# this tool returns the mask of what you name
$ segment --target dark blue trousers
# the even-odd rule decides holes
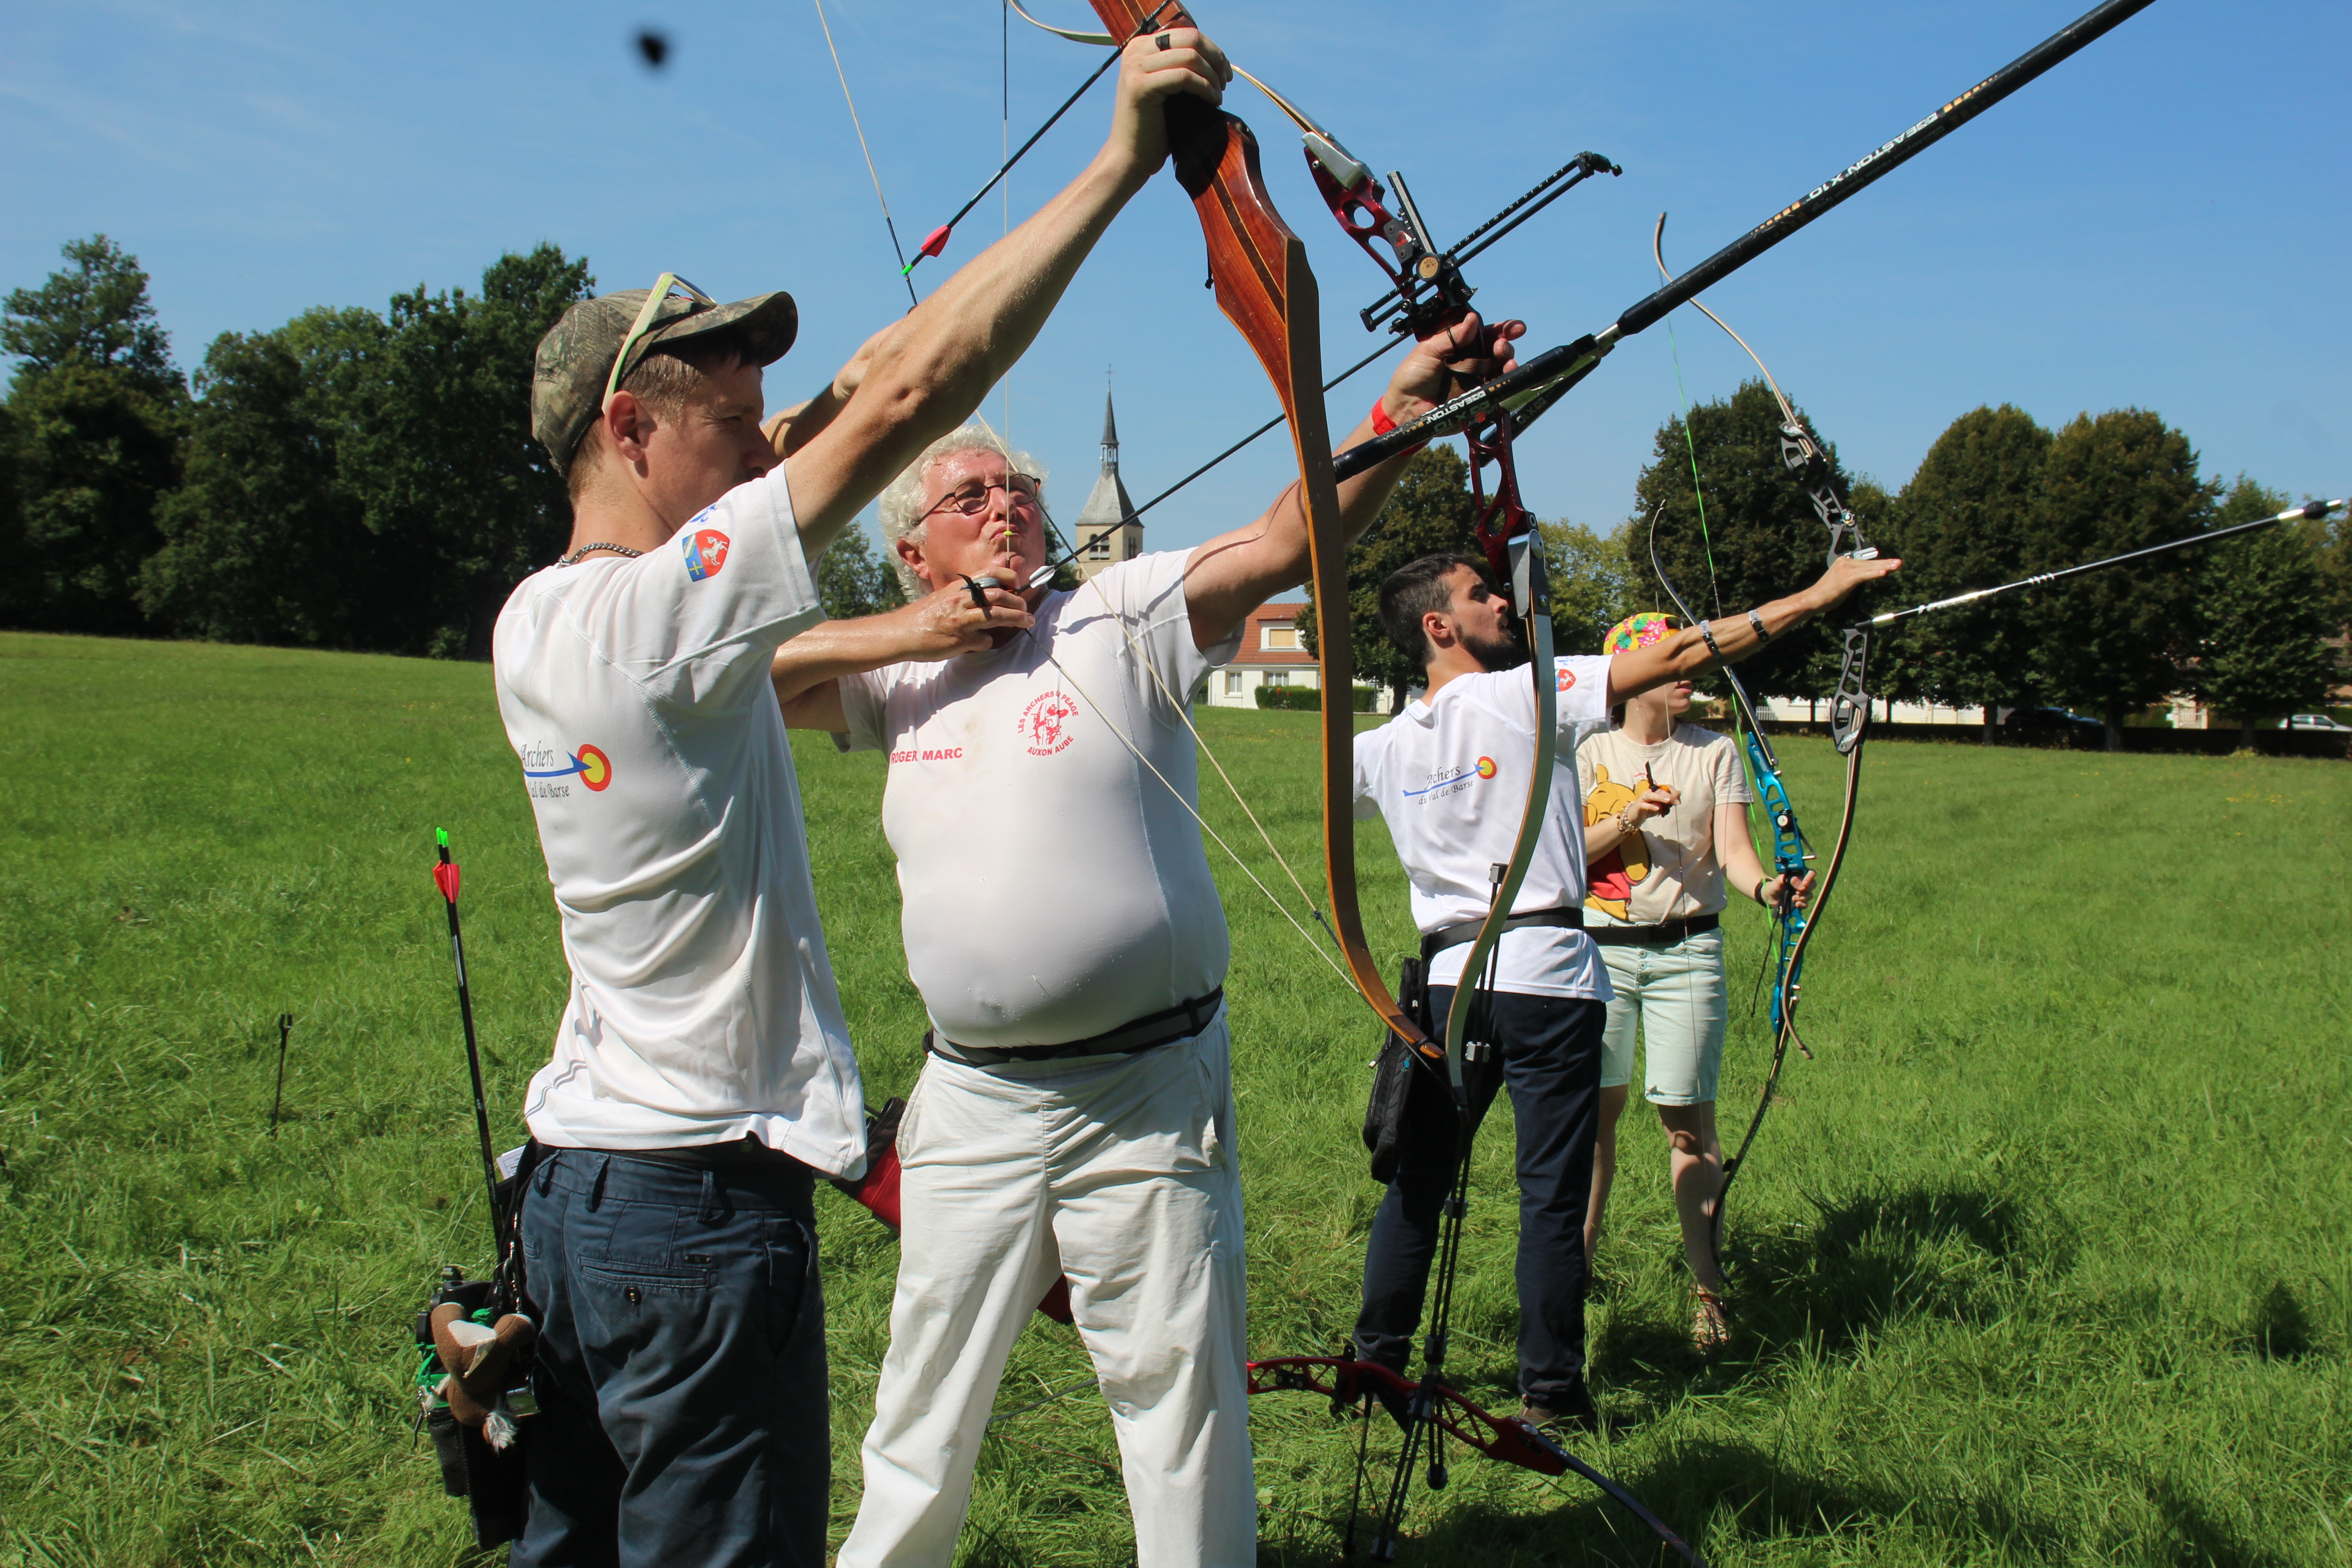
[[[1516,1279],[1520,1301],[1519,1388],[1524,1400],[1555,1409],[1565,1408],[1570,1389],[1581,1388],[1586,1363],[1584,1312],[1590,1273],[1583,1240],[1596,1143],[1604,1003],[1503,992],[1491,996],[1493,1056],[1467,1075],[1474,1119],[1482,1120],[1499,1086],[1508,1086],[1516,1121],[1519,1223]],[[1359,1356],[1406,1373],[1439,1240],[1443,1205],[1452,1185],[1458,1124],[1448,1087],[1419,1074],[1397,1170],[1373,1221],[1368,1249],[1363,1301],[1354,1337]],[[1442,1024],[1453,1002],[1453,987],[1432,987],[1429,1015]],[[1473,1184],[1468,1200],[1474,1205],[1496,1200]]]
[[[789,1162],[711,1171],[602,1152],[553,1151],[532,1175],[521,1222],[530,1306],[541,1329],[533,1385],[541,1413],[528,1423],[529,1514],[524,1534],[509,1556],[512,1568],[823,1568],[829,1497],[828,1390],[810,1169]]]

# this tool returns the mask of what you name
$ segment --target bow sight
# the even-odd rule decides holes
[[[1443,251],[1435,251],[1401,172],[1388,173],[1400,212],[1392,216],[1383,208],[1383,191],[1366,167],[1319,129],[1304,132],[1305,150],[1311,172],[1340,225],[1391,277],[1392,289],[1358,313],[1368,332],[1387,329],[1399,335],[1413,334],[1446,310],[1465,307],[1475,291],[1464,281],[1460,268],[1582,181],[1602,172],[1622,176],[1622,169],[1597,152],[1584,151]],[[1370,243],[1375,237],[1386,242],[1396,255],[1393,266]]]

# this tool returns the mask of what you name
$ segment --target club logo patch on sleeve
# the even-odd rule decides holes
[[[1556,689],[1560,692],[1565,692],[1573,688],[1576,683],[1575,673],[1564,665],[1557,667],[1556,677]]]
[[[698,582],[715,576],[723,569],[730,546],[729,536],[716,530],[703,529],[681,536],[681,544],[689,580]]]

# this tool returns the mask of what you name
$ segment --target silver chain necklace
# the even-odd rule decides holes
[[[562,557],[556,564],[560,567],[566,567],[577,563],[586,555],[593,552],[603,551],[611,552],[628,558],[641,557],[646,552],[610,542],[593,542],[582,546]]]

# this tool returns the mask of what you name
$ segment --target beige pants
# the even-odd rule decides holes
[[[900,1263],[874,1421],[862,1445],[864,1496],[840,1568],[945,1568],[954,1552],[987,1420],[1013,1343],[1057,1274],[1070,1278],[1075,1319],[1114,1417],[1141,1568],[1248,1568],[1255,1563],[1255,1505],[1246,1412],[1244,1252],[1226,1023],[1223,1014],[1198,1037],[1141,1054],[982,1070],[930,1058],[901,1123],[903,1216]]]

